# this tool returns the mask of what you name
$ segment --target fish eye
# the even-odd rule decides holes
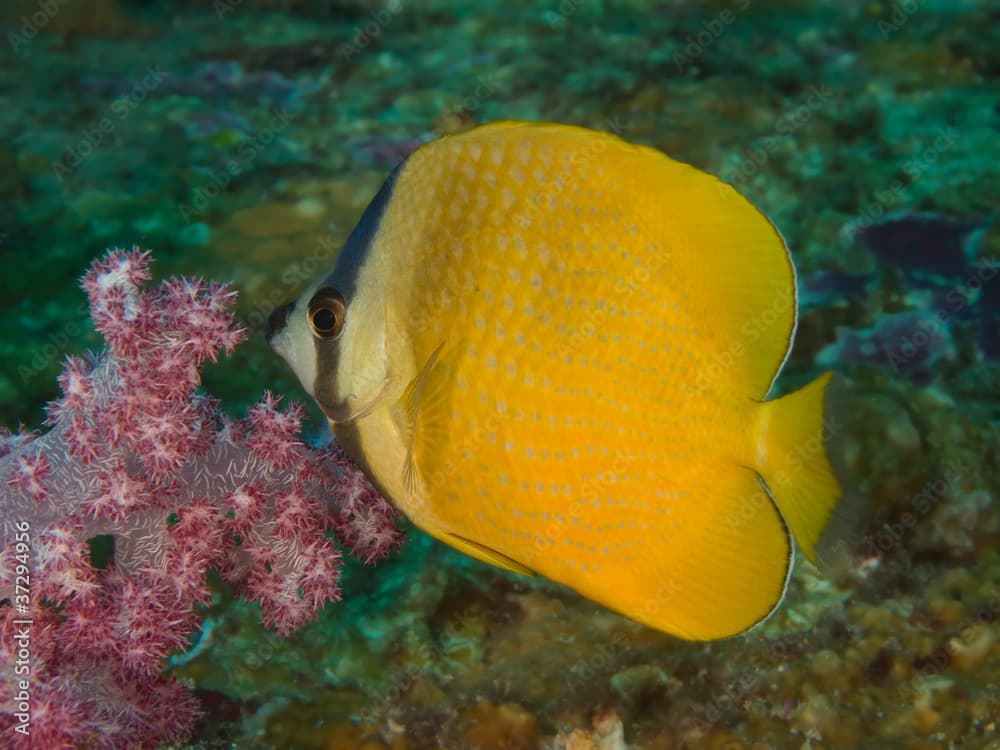
[[[342,333],[346,311],[346,305],[341,295],[334,289],[326,287],[316,292],[310,301],[308,308],[308,319],[314,335],[319,338],[327,341],[334,340]]]

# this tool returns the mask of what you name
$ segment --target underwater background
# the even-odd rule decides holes
[[[765,625],[742,637],[709,644],[683,642],[641,627],[547,580],[517,577],[469,559],[409,527],[404,548],[374,566],[349,563],[341,580],[345,599],[289,638],[261,627],[259,610],[219,588],[203,633],[169,668],[192,685],[205,713],[189,746],[259,748],[670,750],[676,748],[1000,748],[1000,227],[996,222],[1000,185],[1000,6],[991,2],[591,1],[526,2],[221,0],[184,2],[4,0],[0,19],[0,425],[40,428],[65,355],[100,346],[77,281],[91,259],[113,246],[152,248],[156,278],[178,273],[233,283],[249,340],[205,372],[205,386],[238,416],[268,388],[308,404],[316,430],[320,417],[292,374],[263,341],[264,320],[327,266],[390,169],[422,142],[498,119],[554,120],[611,131],[722,177],[763,210],[787,238],[800,276],[800,318],[795,348],[776,388],[788,392],[828,368],[843,373],[850,386],[848,468],[868,507],[847,568],[827,577],[800,560],[784,604]]]

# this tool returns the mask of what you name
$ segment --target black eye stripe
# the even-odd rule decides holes
[[[358,276],[368,258],[374,238],[378,230],[383,215],[392,197],[396,181],[407,162],[403,160],[389,175],[376,195],[365,210],[338,255],[334,267],[323,283],[342,291],[346,299],[354,299]]]
[[[280,331],[284,330],[288,319],[294,308],[294,303],[288,303],[273,310],[268,317],[266,324],[266,339],[270,342]]]

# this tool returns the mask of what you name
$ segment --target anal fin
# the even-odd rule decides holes
[[[535,576],[536,572],[507,556],[489,547],[449,532],[442,532],[439,538],[462,552],[481,561],[506,570],[528,576]]]

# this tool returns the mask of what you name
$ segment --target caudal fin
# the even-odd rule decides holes
[[[826,373],[801,389],[761,405],[758,412],[756,438],[756,469],[763,479],[779,510],[803,552],[814,564],[850,531],[852,513],[846,512],[844,487],[838,476],[844,472],[834,470],[839,451],[835,449],[846,427],[839,404],[843,399],[843,384],[830,373]]]

